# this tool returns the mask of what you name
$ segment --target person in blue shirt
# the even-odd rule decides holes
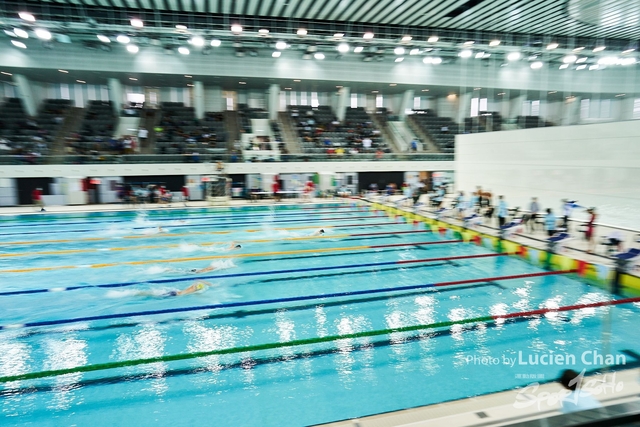
[[[504,199],[504,196],[500,195],[499,198],[498,210],[497,213],[499,225],[501,227],[506,223],[506,219],[508,215],[508,212],[507,205]]]
[[[546,211],[547,213],[545,219],[545,228],[549,237],[553,236],[555,234],[556,228],[556,220],[557,222],[556,216],[555,216],[550,208],[549,207]]]

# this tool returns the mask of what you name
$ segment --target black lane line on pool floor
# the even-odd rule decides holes
[[[357,252],[342,252],[331,254],[306,255],[293,257],[264,258],[260,259],[253,259],[247,260],[242,262],[242,264],[259,262],[280,261],[314,258],[336,257],[334,256],[352,255],[375,254],[392,252],[405,251],[409,249],[413,249],[415,247],[408,243],[406,247],[401,248],[391,249],[375,250],[378,248],[366,248],[361,250]],[[420,250],[428,251],[430,248],[422,247],[418,249]],[[375,251],[373,252],[364,252],[366,251]]]
[[[203,321],[219,319],[234,318],[238,319],[258,315],[271,314],[284,311],[289,312],[302,311],[316,308],[320,306],[325,307],[333,307],[348,304],[355,304],[366,303],[413,296],[436,293],[445,293],[464,290],[470,290],[487,287],[493,287],[504,288],[500,286],[490,282],[485,284],[469,285],[460,286],[449,288],[429,288],[426,290],[418,290],[396,295],[384,295],[362,298],[355,298],[337,301],[315,303],[286,307],[281,307],[253,310],[237,310],[227,313],[214,314],[189,318],[181,318],[150,322],[141,322],[121,323],[110,325],[98,326],[82,329],[57,329],[41,330],[31,329],[26,333],[20,334],[20,338],[25,338],[38,335],[44,335],[60,333],[79,332],[91,332],[115,329],[136,327],[145,324],[163,325],[165,324],[180,323],[191,320],[196,321]]]
[[[74,389],[92,386],[111,385],[133,381],[152,380],[198,374],[213,373],[210,369],[203,367],[196,368],[181,368],[169,370],[162,372],[150,372],[135,374],[114,376],[80,381],[69,384],[74,386]],[[343,354],[345,350],[338,348],[326,349],[289,354],[283,356],[245,359],[235,362],[223,364],[217,364],[215,372],[236,369],[252,369],[259,366],[311,358]],[[453,333],[450,327],[446,329],[434,330],[402,338],[379,340],[363,344],[355,344],[350,346],[349,353],[386,347],[393,345],[403,344],[449,336]],[[0,390],[0,398],[42,392],[58,391],[62,385],[43,385],[14,389]],[[482,332],[489,328],[494,328],[505,324],[484,323],[463,326],[462,332],[468,332],[479,331],[482,325]],[[625,364],[607,366],[607,369],[615,371],[620,370],[632,369],[640,367],[640,360]],[[504,323],[509,324],[521,323],[532,320],[531,318],[513,318]],[[602,372],[602,366],[586,371],[586,376]],[[558,380],[552,379],[547,382],[555,382]]]
[[[260,283],[266,283],[286,281],[291,281],[309,279],[331,277],[350,275],[385,272],[386,271],[396,271],[401,269],[405,270],[444,266],[446,265],[456,267],[460,267],[460,264],[458,264],[453,261],[442,262],[420,265],[407,266],[406,264],[400,264],[396,266],[384,268],[378,268],[366,270],[344,272],[338,273],[330,273],[301,276],[294,277],[274,278],[260,280],[256,280],[232,285],[234,287]]]

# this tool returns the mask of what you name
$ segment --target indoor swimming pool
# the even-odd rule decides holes
[[[465,398],[555,380],[562,369],[588,370],[631,367],[640,364],[640,343],[637,339],[640,303],[519,316],[532,310],[611,301],[613,296],[568,272],[543,270],[515,256],[497,253],[483,247],[350,203],[329,203],[316,205],[158,210],[101,213],[7,216],[0,218],[0,399],[2,426],[36,426],[85,425],[101,426],[198,425],[235,426],[305,426]],[[550,354],[562,354],[566,363],[548,363]]]

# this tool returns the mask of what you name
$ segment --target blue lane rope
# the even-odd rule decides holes
[[[488,278],[468,279],[450,282],[433,283],[367,290],[339,292],[331,293],[291,297],[217,304],[144,311],[91,316],[64,319],[40,321],[18,324],[0,325],[0,330],[20,329],[44,326],[49,326],[83,322],[101,320],[136,317],[207,310],[216,310],[229,308],[273,304],[301,301],[343,297],[350,296],[395,292],[461,284],[475,283],[487,281],[509,280],[521,278],[566,274],[576,270],[568,270],[566,271],[557,271],[493,277]]]

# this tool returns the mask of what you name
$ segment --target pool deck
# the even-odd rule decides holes
[[[495,426],[513,424],[560,414],[560,406],[559,402],[541,398],[564,390],[558,382],[551,382],[540,385],[534,392],[525,393],[521,390],[512,390],[438,404],[386,413],[355,419],[323,424],[327,427],[388,427],[395,426],[416,427],[445,425],[449,427],[470,426]],[[604,405],[636,401],[640,396],[640,375],[637,369],[630,369],[609,373],[602,374],[586,378],[602,381],[607,384],[623,384],[623,388],[615,387],[608,387],[605,392],[595,396]],[[184,209],[184,203],[175,203],[171,205],[146,205],[136,208],[119,204],[64,206],[49,206],[46,212],[39,212],[32,206],[0,207],[0,215],[30,214],[43,215],[50,213],[125,211],[145,209]],[[587,242],[580,236],[570,241],[564,250],[563,254],[579,260],[613,266],[615,261],[605,254],[606,247],[597,245],[595,254],[587,254]],[[546,246],[546,234],[541,229],[532,233],[525,232],[510,236],[510,240],[536,248],[544,250]],[[272,206],[276,204],[289,204],[304,205],[309,203],[298,200],[285,200],[278,203],[268,200],[253,202],[241,200],[232,200],[226,205],[215,206]],[[622,230],[618,230],[624,238],[624,248],[636,247],[637,232]],[[478,226],[474,229],[485,234],[498,236],[497,221],[493,219],[491,224]],[[414,212],[412,207],[397,206],[396,201],[402,197],[396,196],[388,199],[376,198],[373,201],[409,211]],[[513,407],[519,393],[533,403],[525,408]],[[598,226],[596,230],[596,241],[609,234],[612,229],[605,226]],[[189,207],[197,208],[212,207],[210,203],[203,201],[192,201],[187,203]],[[345,199],[331,199],[319,198],[311,201],[315,203],[343,203]],[[456,225],[462,225],[462,221],[455,218],[440,218],[440,220]],[[429,217],[434,217],[429,209],[423,208],[414,211]]]

